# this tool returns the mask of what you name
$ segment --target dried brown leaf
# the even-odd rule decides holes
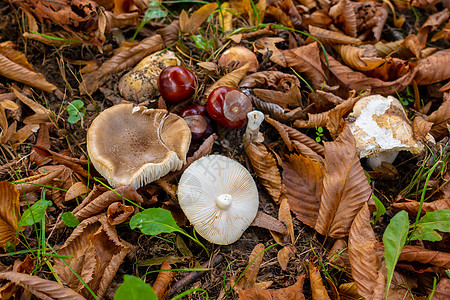
[[[127,253],[131,250],[132,246],[119,238],[114,228],[109,223],[105,215],[99,215],[85,220],[78,225],[57,253],[68,257],[64,258],[68,266],[60,259],[55,260],[54,268],[63,283],[87,298],[91,299],[92,297],[85,287],[75,275],[74,271],[79,274],[85,283],[91,288],[98,298],[103,298],[104,295]],[[70,270],[69,265],[73,271]]]
[[[323,191],[320,205],[319,214],[315,228],[320,234],[336,238],[340,238],[347,235],[354,218],[371,195],[372,191],[360,162],[358,153],[356,151],[355,141],[349,127],[345,126],[338,138],[333,142],[325,142],[325,169],[323,183]]]
[[[414,119],[413,124],[413,132],[414,138],[418,141],[424,141],[427,135],[430,131],[433,125],[433,123],[425,120],[425,119],[419,116]]]
[[[204,94],[204,98],[202,102],[200,103],[204,104],[206,103],[208,95],[216,88],[222,86],[234,87],[238,87],[239,83],[245,76],[250,65],[250,63],[248,63],[243,66],[229,73],[222,77],[207,89]]]
[[[269,103],[261,100],[253,95],[250,95],[252,102],[257,109],[263,112],[268,114],[275,119],[279,121],[286,122],[294,121],[299,118],[304,118],[306,114],[303,109],[304,108],[299,107],[290,111],[285,110],[278,105],[273,103]]]
[[[147,38],[130,48],[118,53],[102,64],[99,68],[85,76],[79,86],[80,93],[92,95],[101,86],[106,82],[110,75],[119,73],[135,65],[145,57],[152,53],[164,49],[164,44],[161,35],[158,34]]]
[[[260,211],[258,211],[256,216],[250,226],[254,226],[267,229],[274,232],[278,233],[283,236],[287,235],[287,231],[286,226],[277,219]]]
[[[204,21],[217,9],[218,5],[217,3],[209,3],[204,5],[193,13],[189,18],[184,10],[180,16],[180,26],[181,32],[191,35],[195,33],[199,28]]]
[[[310,281],[312,293],[312,299],[315,300],[330,300],[330,298],[326,289],[323,283],[321,275],[319,269],[315,266],[313,262],[309,261],[309,267]]]
[[[67,191],[65,196],[64,201],[67,202],[71,200],[75,199],[75,198],[87,193],[89,190],[83,182],[77,182],[71,186]]]
[[[446,269],[450,268],[450,253],[440,251],[436,251],[428,250],[419,246],[405,245],[402,249],[400,254],[399,261],[418,262],[422,264],[429,264]]]
[[[378,242],[370,222],[370,211],[366,202],[356,216],[351,227],[349,235],[349,243],[348,247],[350,263],[351,263],[352,275],[357,287],[358,293],[366,299],[382,299],[384,295],[386,280],[386,269],[382,260],[377,254]]]
[[[264,255],[264,251],[265,247],[262,243],[258,243],[254,248],[251,253],[248,261],[250,265],[244,275],[236,285],[235,284],[234,290],[237,291],[251,287],[255,287],[257,277]]]
[[[327,258],[331,264],[341,267],[342,268],[349,274],[351,273],[351,265],[350,265],[348,249],[346,240],[342,239],[337,239],[330,250],[327,256]]]
[[[123,205],[122,203],[118,202],[114,202],[109,206],[107,210],[107,214],[108,222],[112,225],[117,225],[122,223],[126,221],[130,215],[132,215],[134,211],[134,206]]]
[[[166,299],[166,295],[169,285],[171,284],[175,277],[175,272],[173,271],[162,271],[164,272],[159,272],[157,277],[153,285],[153,289],[159,300]],[[166,261],[164,261],[161,265],[160,271],[161,270],[170,270],[171,268],[170,264]]]
[[[280,134],[283,140],[288,147],[289,151],[293,151],[295,149],[303,155],[307,156],[317,161],[321,161],[321,158],[318,158],[317,155],[324,156],[324,147],[308,136],[291,127],[276,121],[265,115],[265,120],[274,127]],[[311,150],[312,150],[312,153],[308,151],[308,152],[303,148],[298,148],[299,143],[302,144]],[[300,151],[304,149],[305,151]]]
[[[259,98],[264,101],[276,104],[285,110],[289,108],[296,108],[301,106],[302,102],[301,103],[302,98],[300,90],[298,86],[293,86],[289,91],[285,92],[271,90],[265,89],[259,89],[257,88],[253,89],[254,94]]]
[[[44,147],[48,149],[51,145],[50,143],[49,128],[47,124],[43,123],[39,124],[39,130],[37,139],[35,144]],[[30,161],[35,164],[36,167],[39,167],[51,161],[50,159],[39,156],[33,149],[30,155]]]
[[[44,173],[25,178],[15,181],[17,190],[23,195],[24,195],[33,191],[40,190],[42,187],[42,185],[49,185],[52,181],[63,173],[64,169],[63,167],[58,167],[55,169],[50,169]]]
[[[450,294],[450,279],[444,278],[442,278],[439,282],[436,288],[433,298],[435,300],[446,300]]]
[[[419,8],[428,8],[434,5],[440,1],[438,0],[412,0],[411,3],[411,5]]]
[[[315,227],[319,211],[320,199],[323,187],[322,183],[324,174],[324,169],[320,163],[301,155],[290,154],[292,155],[285,157],[286,161],[283,165],[283,182],[285,186],[287,198],[291,209],[299,220],[311,227]]]
[[[382,58],[370,56],[365,56],[366,49],[352,46],[350,45],[338,45],[334,47],[339,53],[346,64],[354,69],[361,71],[366,71],[371,70],[381,65],[385,60]]]
[[[356,300],[361,299],[361,297],[358,293],[357,289],[356,284],[355,282],[348,282],[350,283],[345,283],[340,285],[339,287],[339,291],[340,299],[343,300]]]
[[[357,93],[367,89],[372,89],[372,92],[376,94],[381,94],[387,96],[403,90],[411,83],[418,70],[413,64],[409,63],[404,66],[404,70],[408,71],[402,76],[390,81],[386,81],[376,78],[370,77],[358,71],[354,71],[348,67],[343,65],[331,56],[329,54],[328,59],[330,68],[330,72],[341,88],[347,91],[355,90]],[[401,65],[399,61],[396,65]]]
[[[450,72],[449,68],[445,68],[450,62],[450,49],[446,49],[437,52],[429,57],[424,58],[419,61],[418,71],[414,78],[414,79],[418,85],[424,85],[431,84],[445,80],[450,78]]]
[[[78,220],[81,221],[90,217],[96,215],[101,212],[108,207],[114,202],[123,200],[124,199],[128,199],[136,203],[140,204],[143,202],[143,198],[139,195],[133,187],[129,186],[121,186],[114,190],[110,190],[97,197],[89,202],[85,204],[85,201],[82,202],[79,207],[82,206],[82,208],[73,213]]]
[[[339,32],[323,29],[315,26],[309,25],[309,30],[310,34],[324,44],[329,44],[333,45],[340,44],[346,44],[359,45],[361,44],[361,40],[344,34]]]
[[[409,215],[416,216],[421,203],[419,201],[404,199],[408,202],[400,202],[392,203],[391,206],[392,207],[398,210],[403,210],[407,211]],[[437,200],[430,202],[424,202],[422,205],[422,213],[430,212],[443,209],[450,209],[450,199],[439,199],[441,200]]]
[[[445,93],[443,102],[439,108],[426,118],[426,121],[433,122],[434,124],[429,132],[437,139],[448,135],[448,124],[450,124],[450,93]]]
[[[275,203],[279,203],[279,199],[281,194],[281,177],[280,172],[277,165],[277,162],[273,154],[267,149],[265,145],[260,143],[249,142],[245,144],[245,151],[248,157],[257,176],[261,183],[265,188],[275,202]]]
[[[27,61],[23,54],[12,49],[7,49],[7,47],[0,47],[0,75],[19,82],[24,83],[28,85],[42,90],[47,92],[51,92],[57,89],[57,87],[49,82],[45,79],[43,74],[36,72]]]
[[[51,121],[51,115],[52,115],[51,111],[41,105],[35,101],[27,97],[14,88],[13,87],[13,91],[16,96],[22,102],[33,110],[36,114],[26,118],[22,121],[26,124],[37,124],[49,121]]]
[[[290,206],[287,198],[283,198],[280,205],[278,219],[286,225],[291,244],[294,244],[295,242],[294,229]]]
[[[20,213],[19,200],[19,193],[14,184],[9,183],[5,181],[1,181],[0,184],[0,246],[5,249],[7,243],[12,243],[13,245],[17,245],[19,241],[18,237],[16,233],[18,229],[18,222],[21,217]]]
[[[305,300],[303,293],[303,285],[306,275],[302,275],[297,277],[297,281],[295,284],[288,287],[276,290],[274,289],[262,289],[254,288],[250,287],[239,291],[239,300],[282,300],[286,299],[297,300]]]
[[[292,24],[291,20],[287,14],[279,7],[271,6],[269,6],[266,11],[266,15],[276,20],[278,24],[279,23],[280,23],[285,26],[290,28],[294,28],[293,24]]]
[[[270,54],[270,60],[275,63],[282,66],[287,66],[287,62],[285,60],[284,56],[281,51],[276,47],[276,43],[279,43],[284,41],[284,39],[279,37],[266,37],[258,40],[254,42],[253,46],[255,51],[264,55],[266,55]]]
[[[71,289],[63,286],[57,282],[44,279],[39,277],[11,271],[12,272],[0,272],[0,279],[7,280],[11,281],[27,290],[40,299],[49,300],[55,300],[59,299],[70,300],[85,300],[85,298]]]
[[[277,258],[279,263],[282,270],[285,271],[287,270],[287,266],[291,258],[295,257],[295,254],[298,252],[296,248],[292,245],[285,245],[279,252],[278,250]]]
[[[337,4],[330,8],[329,15],[335,19],[340,16],[342,17],[344,25],[344,33],[352,37],[356,38],[357,34],[357,24],[356,15],[354,10],[353,5],[350,0],[340,0]]]

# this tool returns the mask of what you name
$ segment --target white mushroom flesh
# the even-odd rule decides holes
[[[238,240],[254,219],[258,209],[259,199],[256,184],[247,169],[237,162],[224,156],[216,155],[210,155],[196,161],[186,169],[180,180],[178,188],[178,196],[180,205],[186,216],[199,234],[210,242],[223,245],[230,244]]]
[[[355,105],[352,112],[346,120],[355,138],[357,149],[361,158],[368,157],[384,152],[406,150],[416,154],[421,152],[424,148],[423,144],[415,140],[413,136],[413,129],[400,102],[396,99],[390,96],[386,97],[379,95],[372,95],[360,99]]]

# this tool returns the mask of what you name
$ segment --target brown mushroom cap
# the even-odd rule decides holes
[[[133,104],[120,104],[104,110],[92,123],[88,131],[87,140],[87,149],[91,160],[96,170],[105,177],[111,186],[116,187],[123,185],[130,185],[137,188],[156,180],[172,171],[179,170],[185,162],[191,139],[191,135],[189,127],[181,117],[160,109],[147,109],[141,106],[133,108]]]

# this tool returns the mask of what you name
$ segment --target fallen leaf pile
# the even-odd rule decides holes
[[[450,292],[450,174],[448,163],[450,155],[450,1],[426,0],[391,1],[319,0],[233,0],[208,3],[200,1],[86,0],[34,1],[2,1],[0,8],[0,287],[0,299],[38,298],[50,299],[167,299],[184,293],[195,299],[209,296],[214,299],[426,299],[447,299]],[[86,147],[86,134],[94,118],[106,108],[122,103],[156,107],[179,115],[194,105],[206,105],[213,89],[224,86],[239,89],[249,97],[260,119],[257,128],[226,129],[204,114],[196,126],[212,126],[214,133],[200,141],[193,141],[183,167],[138,189],[130,186],[109,187],[91,163]],[[230,245],[213,245],[198,235],[178,204],[177,187],[183,172],[195,161],[209,154],[221,154],[242,163],[256,181],[260,198],[257,216],[239,240]],[[357,102],[370,95],[394,96],[402,105],[416,142],[425,150],[416,155],[402,150],[396,160],[371,168],[360,155],[350,123],[357,122],[351,113]],[[166,50],[171,50],[180,62],[197,76],[195,95],[177,103],[166,102],[163,98],[127,97],[118,86],[121,78],[150,54],[154,65],[163,68],[157,57]],[[384,113],[379,111],[367,122],[384,121]],[[229,48],[244,54],[229,54]],[[159,84],[153,78],[152,91]]]

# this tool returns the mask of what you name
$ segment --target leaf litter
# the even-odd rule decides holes
[[[444,271],[449,268],[448,139],[450,114],[448,61],[450,10],[445,1],[411,1],[410,6],[400,2],[312,1],[261,1],[238,0],[204,4],[187,1],[110,1],[66,0],[57,3],[42,1],[4,2],[1,7],[0,74],[6,79],[0,83],[1,200],[0,207],[2,279],[1,295],[16,297],[33,294],[42,299],[126,299],[130,289],[162,298],[185,292],[197,297],[256,299],[341,299],[426,298],[446,299],[449,285]],[[140,189],[129,187],[109,188],[95,170],[86,153],[86,133],[92,120],[103,110],[124,100],[117,87],[121,76],[148,55],[168,48],[176,53],[179,59],[195,73],[199,85],[192,99],[173,105],[157,98],[159,107],[177,113],[192,103],[206,104],[208,94],[218,86],[238,87],[250,96],[254,108],[267,114],[258,132],[249,138],[243,131],[214,127],[215,133],[202,143],[192,144],[185,166]],[[179,178],[190,164],[207,154],[221,154],[237,160],[249,170],[257,182],[260,200],[258,213],[251,227],[232,245],[215,247],[198,237],[178,205],[177,192]],[[421,155],[401,153],[396,161],[372,169],[360,158],[346,121],[357,100],[372,94],[392,95],[401,101],[414,128],[414,138],[429,146]],[[241,68],[217,68],[220,55],[231,46],[242,46],[255,52],[260,68],[251,71],[246,60],[233,62]],[[79,118],[69,120],[71,107],[80,110]],[[20,7],[22,15],[12,14],[6,23],[7,14]],[[70,106],[73,101],[82,101],[82,106]]]

